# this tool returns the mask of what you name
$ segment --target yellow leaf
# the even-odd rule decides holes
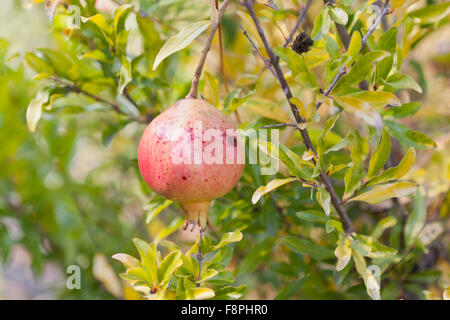
[[[262,196],[283,185],[293,181],[297,180],[297,178],[287,178],[285,179],[275,179],[271,181],[265,186],[260,186],[254,193],[251,200],[252,200],[252,204],[256,204]]]
[[[378,110],[382,109],[387,105],[397,106],[401,106],[401,102],[397,96],[390,92],[380,91],[363,91],[363,92],[355,94],[353,96],[367,103],[372,107]]]
[[[375,127],[380,130],[381,130],[383,126],[383,122],[380,116],[377,111],[364,101],[354,97],[350,96],[340,96],[338,97],[334,97],[334,100],[341,105],[347,111],[352,113],[359,118],[363,120],[370,125]]]
[[[49,92],[46,90],[41,90],[34,99],[32,99],[28,106],[26,113],[26,120],[28,128],[30,132],[34,132],[36,128],[38,122],[42,114],[42,106],[48,101],[49,97]]]
[[[388,199],[396,197],[396,198],[404,196],[413,192],[416,190],[417,186],[416,184],[409,182],[395,182],[397,183],[392,183],[380,185],[375,186],[370,190],[355,197],[349,200],[349,202],[354,201],[363,201],[372,204],[376,204]]]
[[[343,270],[351,259],[352,252],[350,247],[351,243],[349,237],[347,236],[343,236],[343,235],[339,238],[338,245],[335,251],[335,255],[338,259],[337,265],[336,266],[336,270],[339,271]]]
[[[264,117],[270,119],[283,123],[290,123],[291,121],[289,116],[280,106],[280,105],[269,100],[258,98],[252,98],[247,100],[245,104],[240,108],[245,108],[245,109]]]
[[[360,32],[356,30],[352,33],[352,36],[346,55],[350,57],[352,59],[347,63],[348,67],[358,56],[361,49],[361,41],[362,41]]]

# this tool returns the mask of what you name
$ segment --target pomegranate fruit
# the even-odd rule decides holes
[[[141,138],[138,150],[138,162],[141,175],[152,190],[166,198],[179,202],[186,216],[185,230],[189,225],[191,232],[197,224],[204,230],[209,223],[207,215],[211,201],[229,192],[235,185],[241,177],[244,167],[243,162],[238,164],[238,142],[235,127],[220,111],[206,101],[200,99],[189,98],[178,101],[154,119],[147,127]],[[227,161],[227,150],[234,150],[233,161]],[[213,162],[205,156],[211,156],[217,160]],[[213,137],[208,136],[207,132],[214,132]],[[213,142],[217,148],[210,148]]]

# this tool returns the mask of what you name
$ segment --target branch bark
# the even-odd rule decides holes
[[[390,9],[389,0],[386,1],[380,13],[377,17],[374,22],[371,26],[368,31],[364,36],[361,42],[361,46],[360,53],[364,48],[370,35],[374,32],[376,28],[383,18],[389,13]],[[330,85],[323,95],[328,97],[339,81],[348,71],[345,64],[344,64],[338,72]],[[323,102],[319,101],[316,105],[316,109],[319,109]]]
[[[292,112],[297,123],[302,123],[306,121],[300,114],[298,107],[290,101],[293,96],[289,86],[285,78],[279,63],[279,58],[274,53],[268,41],[253,7],[253,2],[249,0],[244,0],[243,4],[247,9],[257,29],[259,35],[269,56],[269,59],[277,76],[277,79],[290,106]],[[325,188],[330,195],[331,201],[342,221],[344,229],[347,234],[355,231],[350,220],[340,199],[336,193],[330,179],[323,169],[320,175],[320,177]],[[307,129],[301,129],[297,127],[302,137],[304,143],[307,148],[312,150],[316,154],[317,154],[313,146]]]
[[[231,0],[224,0],[222,4],[219,9],[217,14],[211,13],[211,29],[204,47],[201,53],[201,56],[193,77],[190,91],[186,98],[197,98],[198,94],[198,86],[201,74],[209,51],[215,34],[219,26],[221,18],[224,16],[225,11]],[[214,4],[211,9],[213,13],[216,9]]]
[[[283,45],[283,47],[286,47],[293,39],[295,34],[306,16],[306,14],[313,1],[314,0],[309,0],[303,9],[301,13],[300,13],[297,21],[296,24]]]

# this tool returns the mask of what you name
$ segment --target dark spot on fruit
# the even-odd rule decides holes
[[[182,176],[182,179],[185,180],[188,178],[186,176]]]
[[[235,147],[237,146],[237,138],[234,136],[227,136],[227,139],[229,143]]]

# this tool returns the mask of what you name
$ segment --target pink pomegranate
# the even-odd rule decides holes
[[[140,171],[144,179],[153,191],[168,199],[179,202],[186,215],[185,230],[190,224],[192,232],[196,224],[204,230],[209,222],[207,218],[207,214],[211,201],[226,194],[233,188],[240,178],[244,169],[244,165],[241,161],[237,161],[238,147],[236,132],[229,134],[235,128],[220,111],[204,100],[191,98],[180,100],[158,116],[148,125],[141,139],[138,151],[138,161]],[[234,150],[234,156],[230,162],[230,154],[227,150]],[[212,142],[215,146],[221,148],[212,148]],[[211,162],[211,156],[216,160]]]

